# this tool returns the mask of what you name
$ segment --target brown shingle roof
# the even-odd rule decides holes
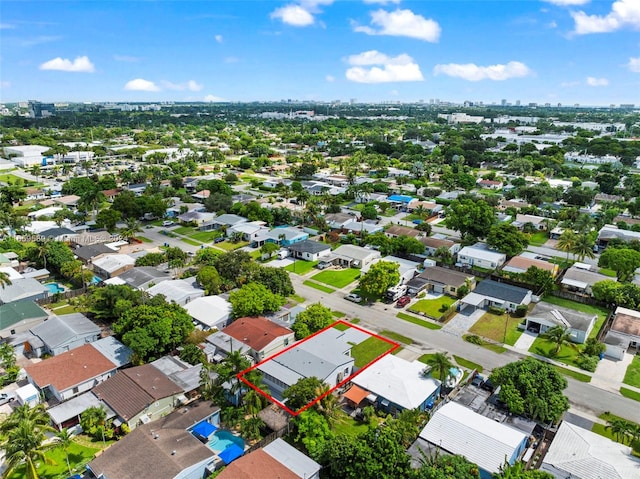
[[[142,411],[150,404],[156,400],[168,397],[183,391],[155,367],[150,364],[121,371],[93,389],[94,395],[105,402],[110,408],[127,422]]]
[[[452,240],[441,239],[432,237],[419,238],[419,241],[423,243],[427,247],[434,248],[438,248],[444,246],[449,248],[455,244]]]
[[[216,478],[221,479],[300,479],[299,476],[282,464],[268,454],[263,449],[259,449],[236,460],[227,466]]]
[[[546,261],[538,260],[521,256],[515,256],[504,266],[510,266],[515,268],[522,269],[526,270],[532,266],[548,271],[552,273],[558,268],[555,264]]]
[[[611,330],[630,335],[636,336],[640,336],[640,318],[625,314],[617,313],[611,327]]]
[[[26,367],[26,372],[40,389],[51,384],[57,391],[61,392],[90,379],[107,373],[116,369],[114,364],[89,343],[80,347]]]
[[[390,235],[415,237],[424,234],[420,231],[416,230],[412,228],[399,225],[394,225],[385,230],[385,233]]]
[[[269,320],[263,317],[246,317],[244,318],[239,318],[230,325],[223,329],[223,332],[249,346],[256,351],[260,351],[278,337],[289,335],[292,331]]]

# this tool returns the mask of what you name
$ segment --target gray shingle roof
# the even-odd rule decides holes
[[[478,284],[474,291],[474,293],[481,295],[493,297],[516,304],[518,304],[522,302],[529,292],[529,290],[522,288],[490,280],[484,280]]]
[[[96,334],[100,334],[100,328],[83,315],[79,313],[68,315],[56,316],[32,328],[31,332],[39,338],[51,349],[53,349],[78,336]]]
[[[301,252],[306,252],[312,254],[318,253],[326,250],[330,250],[332,247],[326,244],[311,240],[305,240],[298,243],[288,246],[291,251]]]

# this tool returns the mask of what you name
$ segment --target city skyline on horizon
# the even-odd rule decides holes
[[[303,0],[273,1],[172,2],[80,2],[4,1],[0,33],[0,102],[11,103],[33,99],[45,102],[261,102],[279,102],[290,98],[302,103],[357,99],[357,103],[418,103],[437,98],[449,103],[484,102],[484,106],[500,106],[503,98],[513,105],[518,98],[522,105],[603,106],[640,103],[640,2],[636,0],[568,0],[419,2],[400,0]]]

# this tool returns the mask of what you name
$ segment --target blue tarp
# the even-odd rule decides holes
[[[206,421],[202,421],[193,428],[192,432],[196,435],[200,437],[204,438],[208,440],[212,434],[217,430],[216,426]]]
[[[233,444],[218,454],[219,458],[226,464],[228,464],[234,460],[240,457],[244,454],[244,449],[235,444]]]

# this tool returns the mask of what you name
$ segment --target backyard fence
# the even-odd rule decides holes
[[[80,296],[86,292],[85,289],[80,288],[82,289],[70,290],[58,293],[51,294],[44,298],[39,299],[35,301],[37,304],[42,306],[68,299]]]

